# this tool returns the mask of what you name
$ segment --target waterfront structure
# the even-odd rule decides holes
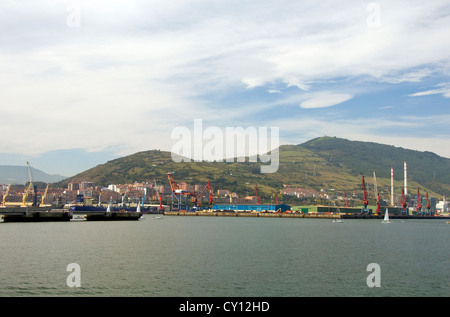
[[[214,210],[223,210],[241,212],[249,212],[253,211],[258,212],[285,212],[290,211],[291,207],[285,204],[214,204],[213,207]]]
[[[450,210],[450,205],[449,207],[450,202],[446,200],[445,196],[444,199],[445,200],[439,201],[436,205],[436,211],[439,213],[448,213]]]

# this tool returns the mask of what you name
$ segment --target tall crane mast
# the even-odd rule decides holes
[[[376,177],[376,173],[374,170],[373,175],[374,189],[376,196],[378,193],[377,182]]]
[[[254,189],[256,197],[257,197],[257,204],[260,204],[260,196],[258,194],[257,185],[255,185]]]
[[[173,205],[173,198],[174,194],[177,199],[178,205],[178,210],[180,210],[182,203],[182,195],[189,196],[187,195],[192,196],[193,200],[195,200],[195,193],[185,191],[181,190],[179,185],[176,183],[173,177],[173,172],[169,172],[167,173],[172,192],[172,207]]]
[[[168,177],[168,178],[172,192],[176,192],[174,191],[179,190],[179,187],[174,180],[173,176],[173,172],[169,172],[167,173]]]
[[[393,200],[388,186],[386,185],[385,184],[384,188],[388,194],[389,198],[390,203],[391,201],[391,206],[393,207],[394,205],[392,204]]]
[[[169,182],[171,189],[172,194],[171,211],[173,207],[173,200],[174,194],[177,201],[177,209],[179,210],[181,206],[181,191],[178,184],[177,185],[173,177],[173,172],[169,172],[167,173]]]
[[[363,202],[364,210],[363,208],[362,212],[368,212],[367,205],[368,207],[367,192],[365,187],[365,183],[364,176],[362,176],[362,182],[363,198]]]
[[[377,184],[376,176],[376,172],[374,170],[373,174],[374,188],[375,194],[377,198],[377,203],[376,212],[375,212],[378,216],[381,212],[380,207],[380,199]]]
[[[154,183],[155,183],[154,185],[155,191],[157,195],[158,197],[159,195],[159,204],[160,202],[159,208],[159,212],[164,211],[164,207],[162,203],[162,197],[161,193],[160,193],[155,179]]]
[[[46,198],[49,186],[49,184],[47,184],[45,191],[41,199],[41,204],[39,205],[43,206],[44,204],[45,198]]]
[[[9,194],[9,193],[11,186],[11,181],[10,181],[7,188],[6,192],[3,196],[2,202],[1,206],[4,207],[6,206],[6,201],[7,197]]]
[[[378,216],[381,212],[380,207],[380,200],[379,193],[377,193],[377,202],[376,213]]]
[[[406,201],[405,192],[403,188],[402,190],[402,206],[403,208],[402,213],[403,213],[407,214],[407,209],[406,211],[407,205]]]
[[[418,186],[417,191],[417,210],[420,214],[422,211],[422,205],[420,193],[420,189]]]
[[[27,206],[27,199],[29,192],[31,192],[33,184],[32,178],[30,165],[28,161],[27,162],[28,174],[30,182],[29,183],[28,187],[26,188],[24,193],[23,196],[22,206],[25,207]]]

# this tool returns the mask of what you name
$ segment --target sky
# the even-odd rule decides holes
[[[78,0],[67,1],[33,0],[26,1],[4,0],[0,3],[0,120],[1,136],[0,165],[31,165],[48,173],[70,176],[115,158],[151,149],[170,150],[176,141],[170,137],[174,127],[193,127],[194,119],[201,119],[204,127],[279,127],[280,144],[298,144],[326,135],[355,140],[381,143],[422,151],[430,151],[450,159],[450,3],[446,0],[420,1],[376,1],[209,0]]]

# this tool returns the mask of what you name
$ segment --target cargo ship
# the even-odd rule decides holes
[[[138,206],[134,207],[126,206],[97,206],[77,205],[73,205],[69,207],[69,211],[74,212],[87,212],[85,213],[92,212],[138,212],[147,213],[151,210],[150,209],[149,207],[144,207]]]

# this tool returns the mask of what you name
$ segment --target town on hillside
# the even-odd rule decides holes
[[[285,184],[279,192],[269,196],[260,194],[256,185],[251,195],[241,197],[236,193],[227,189],[215,188],[209,183],[192,184],[184,182],[165,184],[158,184],[154,181],[135,182],[131,184],[111,184],[106,187],[97,185],[89,181],[69,182],[66,188],[61,188],[45,186],[34,186],[28,190],[27,186],[0,184],[0,206],[17,206],[26,201],[30,205],[36,205],[55,206],[81,204],[88,205],[102,205],[113,204],[135,206],[139,203],[144,206],[165,206],[167,211],[175,204],[174,195],[185,196],[184,201],[185,206],[209,207],[212,203],[219,204],[272,204],[289,203],[295,205],[326,205],[330,206],[355,207],[361,206],[362,199],[359,193],[340,194],[333,189],[326,190],[322,189],[318,191],[310,188],[300,188],[294,185]],[[445,200],[439,201],[433,197],[429,197],[430,206],[432,213],[449,213],[449,202]],[[417,196],[408,197],[408,207],[412,210],[418,206]],[[388,201],[382,201],[382,206],[388,206]],[[425,197],[421,197],[421,201],[425,201]]]

